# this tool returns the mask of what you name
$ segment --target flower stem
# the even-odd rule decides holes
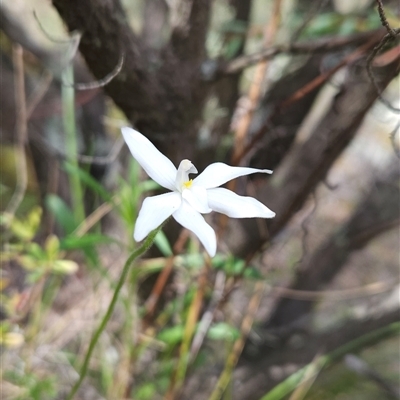
[[[90,360],[94,349],[111,316],[114,310],[121,289],[125,281],[131,265],[133,261],[147,251],[153,243],[156,235],[162,229],[163,224],[151,232],[141,246],[133,251],[126,261],[115,289],[112,299],[104,316],[99,326],[95,332],[91,340],[82,366],[80,371],[79,378],[72,388],[66,399],[68,400],[72,400],[80,387],[87,373]]]

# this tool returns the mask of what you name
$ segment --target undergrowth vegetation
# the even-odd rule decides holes
[[[386,131],[394,124],[387,98],[398,103],[398,65],[398,30],[399,17],[389,9],[385,15],[381,5],[345,13],[322,1],[318,7],[299,11],[288,1],[254,1],[253,15],[247,10],[247,23],[234,17],[244,2],[204,1],[212,12],[202,23],[192,22],[204,35],[197,65],[175,65],[186,61],[186,54],[167,58],[181,46],[152,57],[170,36],[183,47],[186,39],[160,30],[161,39],[144,52],[147,64],[139,71],[128,71],[142,52],[130,44],[120,50],[116,70],[97,82],[87,71],[77,75],[76,56],[78,45],[92,73],[98,78],[96,54],[86,54],[84,29],[76,31],[63,12],[64,1],[52,1],[72,33],[64,42],[66,51],[57,49],[58,66],[43,62],[39,69],[21,43],[1,32],[0,50],[12,60],[14,120],[12,142],[1,139],[0,223],[1,247],[0,303],[1,393],[3,400],[51,400],[264,399],[375,399],[384,392],[396,397],[397,351],[400,326],[398,319],[398,208],[394,207],[398,196],[398,124],[389,136]],[[216,256],[210,257],[196,236],[170,219],[139,244],[132,237],[144,198],[164,191],[129,154],[121,136],[121,127],[135,124],[136,110],[149,138],[160,143],[172,157],[187,149],[204,170],[210,158],[243,167],[274,168],[274,175],[229,184],[240,193],[272,202],[277,220],[231,225],[224,216],[207,215],[207,219],[217,232],[218,246]],[[98,109],[91,116],[108,133],[85,137],[93,129],[81,108],[121,77],[128,86],[130,73],[134,82],[152,82],[131,95],[137,103],[125,105],[114,88]],[[56,96],[42,108],[38,107],[54,78]],[[116,15],[105,14],[106,21],[119,21],[119,1],[106,1]],[[199,85],[183,90],[179,85],[181,78]],[[160,102],[162,108],[148,111],[149,98]],[[326,103],[317,96],[321,87],[328,91]],[[247,55],[268,48],[270,55]],[[50,79],[37,71],[52,68]],[[93,14],[94,20],[104,16],[100,7]],[[87,78],[82,91],[77,90],[81,77]],[[262,12],[267,2],[271,9],[267,18]],[[380,370],[360,364],[362,358]],[[260,67],[261,83],[253,83]],[[228,101],[224,96],[231,90],[235,98]],[[40,137],[38,149],[29,141]],[[158,72],[169,75],[151,81]],[[195,80],[190,74],[192,70],[201,71]],[[41,182],[44,169],[50,179]],[[241,82],[237,77],[248,67]],[[361,92],[356,102],[350,95]],[[360,127],[361,139],[353,138]]]

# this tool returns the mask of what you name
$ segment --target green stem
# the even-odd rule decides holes
[[[66,153],[68,162],[76,169],[80,168],[77,157],[78,153],[75,114],[75,95],[74,88],[71,86],[74,81],[74,73],[72,64],[70,64],[62,71],[62,98],[63,122],[66,144]],[[85,219],[85,215],[83,201],[83,194],[79,175],[75,173],[70,173],[69,178],[71,193],[73,210],[76,221],[76,223],[80,223]]]
[[[114,310],[121,289],[125,281],[131,265],[133,261],[147,251],[153,243],[155,237],[162,228],[163,224],[151,232],[141,246],[132,252],[126,261],[119,279],[114,292],[113,296],[106,313],[91,340],[80,372],[80,376],[67,397],[67,400],[72,400],[82,383],[87,373],[90,359],[97,343],[111,316]]]

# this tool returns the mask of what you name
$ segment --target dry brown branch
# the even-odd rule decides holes
[[[400,29],[393,29],[390,25],[386,17],[383,4],[381,0],[376,0],[377,4],[378,11],[382,24],[386,29],[388,33],[383,37],[381,41],[373,50],[367,60],[367,68],[368,74],[371,80],[374,84],[378,93],[380,99],[387,107],[396,112],[400,112],[400,110],[394,107],[383,97],[381,92],[375,81],[374,75],[372,71],[372,64],[374,59],[384,46],[390,41],[395,39],[400,33]]]
[[[218,153],[221,141],[232,129],[232,122],[238,106],[238,100],[241,92],[240,88],[241,76],[241,72],[237,72],[239,73],[226,75],[217,81],[212,85],[212,92],[217,97],[220,108],[224,111],[224,115],[217,119],[213,125],[211,132],[209,146],[204,152],[207,156],[201,155],[197,158],[202,161],[202,165],[197,166],[201,168],[218,158]],[[239,21],[243,27],[248,27],[249,23],[252,1],[234,0],[230,0],[231,9],[235,12],[234,22]],[[228,54],[233,57],[237,57],[243,54],[246,42],[246,30],[244,29],[239,32],[235,32],[233,39],[230,32],[226,32],[223,39],[228,47],[232,39],[241,41],[236,50],[234,55]],[[203,73],[204,80],[204,67],[211,64],[213,66],[217,65],[215,61],[207,61],[202,63],[201,69]]]
[[[293,215],[304,203],[315,186],[323,180],[334,161],[353,138],[365,115],[377,98],[377,93],[374,86],[368,77],[364,67],[355,65],[352,68],[353,74],[357,74],[358,79],[354,80],[350,75],[342,88],[335,98],[331,108],[315,128],[309,139],[295,148],[291,154],[274,174],[268,184],[258,190],[258,198],[264,199],[271,209],[275,211],[277,215],[268,226],[272,237],[277,234]],[[244,220],[240,224],[247,230],[242,247],[235,247],[237,254],[242,254],[243,249],[247,255],[250,248],[259,248],[262,243],[257,237],[257,229],[254,221]],[[379,87],[383,90],[399,72],[400,68],[399,61],[396,59],[389,64],[382,68],[376,68],[375,72],[379,78]],[[258,242],[259,246],[254,245]]]
[[[330,37],[304,42],[300,42],[284,45],[275,46],[266,48],[256,53],[248,55],[244,55],[236,58],[231,61],[222,64],[216,68],[216,76],[221,76],[227,74],[235,74],[261,61],[269,59],[274,57],[278,54],[283,53],[299,54],[331,52],[342,49],[348,46],[359,46],[377,35],[382,35],[385,31],[381,28],[378,30],[346,36],[334,37]]]
[[[86,233],[98,222],[106,215],[113,210],[113,208],[119,204],[121,199],[114,195],[112,204],[107,202],[102,204],[88,216],[85,219],[76,229],[73,233],[78,237],[82,237]]]
[[[258,63],[248,93],[249,106],[246,113],[245,112],[237,125],[237,129],[235,131],[233,151],[233,161],[237,158],[240,153],[241,149],[244,145],[245,141],[254,112],[258,104],[261,95],[263,84],[268,66],[268,64],[265,60]],[[271,45],[275,40],[281,18],[280,16],[281,10],[281,0],[275,1],[271,19],[266,25],[264,35],[264,46],[267,47]],[[230,189],[234,190],[234,180],[230,185]]]
[[[64,83],[63,82],[64,85],[73,87],[77,90],[91,90],[101,88],[105,86],[111,82],[120,72],[122,69],[124,61],[124,54],[121,54],[117,65],[116,66],[113,71],[112,71],[103,78],[93,82],[83,83],[77,83],[69,85]]]
[[[320,54],[314,54],[300,67],[287,75],[272,85],[261,102],[259,109],[256,114],[251,129],[250,137],[254,136],[264,124],[268,124],[268,132],[250,152],[246,158],[246,164],[256,168],[266,168],[274,170],[279,166],[291,147],[295,143],[298,133],[298,129],[301,125],[305,115],[308,115],[312,108],[322,87],[317,87],[313,90],[287,108],[270,119],[270,113],[274,111],[274,107],[315,79],[321,74],[321,63],[323,62],[324,56]],[[256,191],[251,195],[256,197]]]
[[[377,83],[372,69],[374,59],[385,46],[386,44],[400,34],[400,29],[392,31],[394,32],[394,36],[390,33],[386,34],[381,40],[374,48],[368,57],[366,62],[366,66],[368,75],[376,90],[379,98],[382,102],[384,104],[390,109],[395,112],[400,112],[400,110],[392,105],[383,97],[382,92]]]
[[[261,128],[254,135],[251,140],[232,161],[233,165],[238,165],[241,161],[265,135],[269,129],[271,120],[285,109],[298,101],[316,88],[322,85],[340,69],[354,62],[363,56],[367,50],[375,44],[378,38],[376,34],[366,43],[362,45],[343,59],[337,66],[323,73],[314,79],[299,90],[298,90],[286,99],[277,104],[267,120]]]
[[[236,126],[237,126],[234,133],[234,139],[233,152],[231,161],[234,165],[234,160],[240,155],[241,151],[245,144],[246,138],[248,134],[250,125],[259,102],[262,92],[263,85],[268,67],[268,62],[264,60],[258,63],[249,89],[247,97],[249,104]],[[282,2],[278,0],[274,2],[274,5],[271,20],[266,24],[264,32],[264,46],[266,47],[274,43],[281,19],[281,10]],[[219,235],[222,236],[227,223],[228,217],[225,215],[221,215],[219,222]],[[236,186],[236,179],[228,183],[228,189],[234,191]]]
[[[301,24],[294,32],[291,36],[291,41],[294,42],[301,36],[301,34],[304,30],[320,11],[322,9],[326,6],[329,0],[320,0],[318,1],[314,1],[311,5]]]
[[[386,17],[383,4],[381,0],[376,0],[377,4],[378,11],[381,21],[382,24],[386,29],[388,33],[389,34],[394,38],[397,34],[395,30],[392,28],[391,27]]]

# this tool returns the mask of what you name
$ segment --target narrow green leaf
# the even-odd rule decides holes
[[[155,243],[158,248],[162,253],[165,256],[172,256],[173,252],[169,242],[166,236],[163,231],[159,231],[155,238]]]
[[[65,162],[63,166],[64,170],[70,174],[77,175],[81,181],[86,184],[86,186],[102,197],[106,201],[112,202],[112,195],[94,178],[86,171],[67,162]]]
[[[57,223],[61,226],[65,234],[69,234],[73,232],[77,227],[77,223],[75,222],[75,218],[71,210],[67,204],[58,196],[53,194],[49,194],[45,200],[46,205],[52,213],[56,219]]]
[[[66,237],[61,240],[60,247],[63,250],[82,249],[96,245],[100,244],[117,242],[117,240],[107,236],[99,234],[87,234],[81,237],[71,236]]]

